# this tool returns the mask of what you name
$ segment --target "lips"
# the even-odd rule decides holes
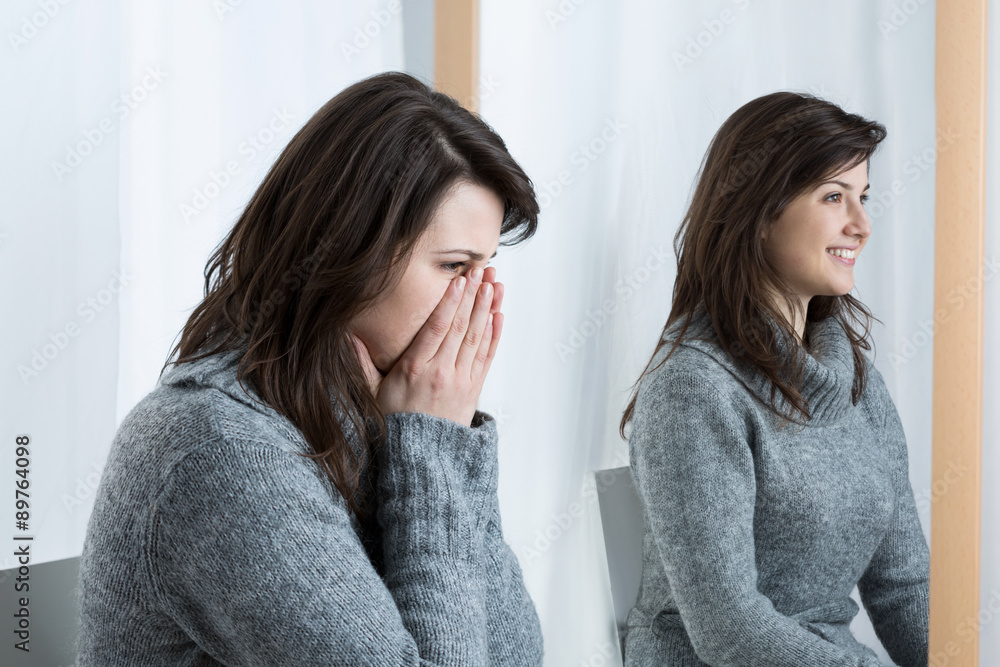
[[[856,260],[852,258],[853,259],[848,259],[836,256],[826,252],[823,254],[825,254],[829,257],[834,261],[848,266],[853,266]]]

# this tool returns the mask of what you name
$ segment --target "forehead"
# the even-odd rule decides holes
[[[863,182],[867,180],[869,165],[869,161],[863,161],[850,168],[844,168],[832,174],[826,181],[831,180],[857,180]]]
[[[430,252],[454,249],[465,249],[480,253],[489,258],[497,249],[504,211],[502,201],[491,190],[475,185],[462,183],[453,187],[444,197],[434,213],[421,241],[421,245]]]

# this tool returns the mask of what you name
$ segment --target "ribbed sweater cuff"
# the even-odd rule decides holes
[[[394,413],[386,416],[387,436],[385,446],[376,449],[379,465],[377,516],[383,532],[386,556],[401,549],[421,554],[435,554],[461,560],[471,559],[474,550],[481,548],[489,516],[490,500],[497,493],[497,433],[495,420],[488,414],[477,411],[470,428],[450,420],[421,413]]]

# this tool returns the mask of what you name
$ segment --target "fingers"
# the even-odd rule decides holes
[[[495,348],[499,332],[498,323],[502,318],[488,325],[489,319],[499,313],[503,297],[503,284],[492,282],[496,275],[495,267],[486,267],[485,271],[478,268],[453,280],[448,289],[411,344],[404,355],[419,366],[423,366],[437,357],[446,363],[450,359],[452,366],[469,378],[474,365],[478,363],[477,372],[487,366]],[[490,327],[488,342],[484,342],[487,326]]]
[[[503,326],[503,321],[504,317],[502,313],[498,312],[491,315],[491,324],[487,327],[489,331],[488,343],[485,335],[483,343],[488,347],[485,353],[479,353],[484,357],[480,364],[479,377],[484,378],[488,374],[491,364],[496,352]],[[478,372],[474,364],[473,373]],[[477,363],[480,359],[477,355]]]
[[[493,282],[494,294],[493,303],[491,307],[490,312],[494,314],[500,311],[503,299],[504,291],[504,287],[503,283]]]
[[[361,366],[373,395],[377,395],[382,376],[375,365],[365,344],[353,333],[349,333],[349,336],[358,356]]]
[[[503,284],[496,282],[496,271],[495,267],[489,266],[484,269],[483,282],[493,283],[494,296],[493,303],[490,309],[490,313],[495,313],[501,310],[501,306],[503,297],[504,289]]]
[[[496,281],[496,269],[492,267],[487,267],[484,273],[484,282],[488,278],[493,284],[494,295],[490,310],[490,316],[473,369],[473,374],[477,373],[484,378],[488,372],[496,352],[502,330],[504,317],[501,310],[504,293],[504,285]]]
[[[469,330],[474,306],[477,306],[478,296],[483,274],[482,269],[476,268],[468,273],[464,291],[462,295],[461,302],[456,310],[449,330],[441,343],[437,353],[442,359],[453,360],[453,366],[457,366],[457,361],[460,349]],[[474,334],[477,344],[481,335],[482,327]],[[478,322],[480,328],[485,324],[485,318]]]
[[[439,351],[443,342],[451,330],[457,312],[465,297],[467,290],[467,280],[465,276],[458,276],[450,283],[441,300],[421,328],[411,344],[404,353],[404,357],[409,357],[419,365],[423,365],[430,361]]]
[[[493,300],[493,284],[486,282],[482,282],[477,292],[470,317],[468,329],[460,345],[455,363],[456,369],[468,377],[484,337],[488,321],[491,315],[490,310]]]

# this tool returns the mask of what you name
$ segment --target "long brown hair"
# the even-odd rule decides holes
[[[851,401],[856,404],[863,392],[868,375],[862,351],[872,349],[868,341],[873,315],[852,295],[812,297],[806,314],[801,314],[801,302],[765,256],[762,235],[796,197],[835,174],[868,161],[887,133],[883,125],[843,110],[839,106],[805,93],[777,92],[757,98],[739,108],[719,128],[706,153],[692,200],[673,242],[678,264],[671,310],[653,354],[639,378],[619,426],[622,438],[634,412],[638,387],[657,353],[667,342],[667,330],[681,318],[685,319],[664,361],[679,345],[698,308],[707,310],[719,345],[731,358],[745,360],[771,381],[773,410],[777,412],[775,397],[778,390],[792,406],[782,425],[797,411],[810,420],[808,405],[799,392],[805,364],[782,357],[774,330],[766,323],[765,314],[774,318],[787,341],[798,341],[793,326],[773,304],[769,294],[777,294],[798,319],[804,315],[806,323],[836,316],[851,340],[855,371]],[[850,322],[862,325],[860,334]]]
[[[504,204],[500,245],[514,245],[534,235],[539,209],[531,182],[490,127],[451,98],[400,72],[373,75],[348,87],[324,104],[289,141],[231,230],[212,254],[205,269],[205,298],[192,312],[165,366],[193,361],[223,351],[243,349],[238,368],[240,383],[250,380],[262,399],[299,428],[316,459],[357,516],[371,516],[360,472],[372,447],[385,440],[385,419],[369,387],[349,335],[348,323],[400,279],[413,249],[445,193],[460,179],[492,190]],[[341,411],[360,436],[364,451],[354,451],[336,415]]]

